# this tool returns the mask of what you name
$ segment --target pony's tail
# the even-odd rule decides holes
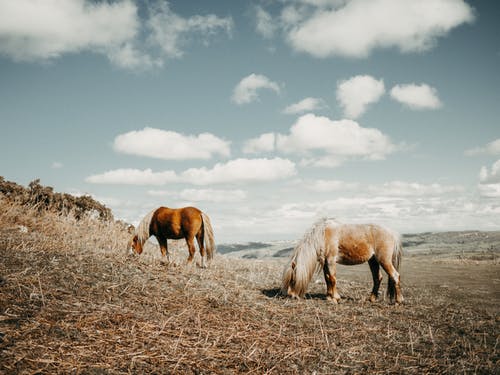
[[[399,236],[396,242],[392,258],[392,262],[397,271],[399,272],[402,260],[403,251],[402,246],[402,242]]]
[[[403,252],[401,239],[398,235],[395,242],[392,258],[392,263],[395,269],[399,273],[401,265]],[[387,294],[392,301],[396,295],[396,288],[393,279],[389,275],[388,280],[388,285]]]
[[[214,254],[216,251],[216,247],[213,230],[210,219],[206,214],[202,212],[201,214],[203,223],[204,235],[204,245],[207,255],[207,259],[209,260],[213,259]]]

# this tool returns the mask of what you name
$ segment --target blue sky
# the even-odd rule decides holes
[[[219,242],[294,239],[321,216],[332,216],[346,222],[378,222],[404,232],[474,229],[499,230],[500,198],[500,5],[492,1],[433,0],[423,1],[381,0],[144,1],[122,0],[113,1],[55,0],[42,2],[0,0],[0,122],[1,126],[0,175],[24,185],[39,177],[42,183],[72,194],[90,194],[112,208],[116,217],[136,224],[153,207],[195,205],[210,214]]]

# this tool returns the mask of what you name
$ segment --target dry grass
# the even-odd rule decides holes
[[[158,249],[150,244],[141,257],[131,257],[124,252],[128,235],[123,225],[92,220],[80,221],[50,213],[41,214],[14,204],[0,201],[0,350],[0,373],[80,373],[103,374],[149,373],[216,374],[235,373],[311,374],[342,373],[498,373],[499,307],[498,283],[481,296],[474,290],[462,290],[463,295],[442,285],[447,281],[425,284],[418,273],[424,263],[429,265],[425,271],[431,274],[433,263],[410,259],[403,264],[404,290],[407,303],[402,306],[390,306],[384,301],[370,305],[366,300],[370,287],[368,270],[364,269],[346,280],[344,270],[338,271],[343,303],[334,305],[324,299],[324,283],[312,283],[307,300],[295,301],[277,296],[283,260],[239,260],[216,256],[209,269],[184,266],[187,253],[180,242],[173,245],[175,264],[167,265],[161,262]],[[481,264],[472,274],[486,282],[498,279],[498,265]],[[459,276],[469,265],[449,265]]]

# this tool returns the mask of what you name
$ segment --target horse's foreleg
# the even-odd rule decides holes
[[[340,296],[336,288],[336,262],[332,257],[328,257],[325,261],[323,268],[325,280],[327,287],[327,299],[337,303],[340,301]]]
[[[399,273],[392,264],[392,262],[388,261],[381,260],[380,263],[383,268],[388,275],[389,279],[388,284],[388,293],[390,298],[390,302],[394,304],[394,298],[396,303],[403,303],[403,297],[401,292],[400,281],[400,275]]]
[[[170,262],[170,255],[168,249],[167,239],[163,238],[157,237],[157,239],[159,243],[162,256],[163,257],[167,256],[167,262]]]
[[[382,278],[382,275],[380,271],[380,267],[379,263],[375,257],[376,256],[372,256],[368,261],[372,275],[373,281],[373,288],[371,294],[369,298],[370,302],[375,302],[377,299],[379,295],[379,289]]]

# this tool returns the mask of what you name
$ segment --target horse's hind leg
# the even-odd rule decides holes
[[[195,253],[194,236],[188,236],[190,237],[186,237],[186,242],[188,247],[189,255],[187,261],[187,262],[189,265],[192,261],[194,257]]]
[[[327,287],[327,299],[337,303],[340,301],[340,296],[336,288],[336,263],[333,257],[328,257],[325,261],[323,268],[325,280]]]
[[[201,266],[202,268],[206,268],[205,256],[205,252],[203,235],[203,231],[201,230],[197,233],[196,237],[199,248],[200,253],[202,261]]]
[[[393,265],[391,261],[385,260],[380,260],[380,264],[388,275],[389,279],[388,282],[388,293],[390,298],[390,302],[394,304],[394,298],[396,303],[403,303],[403,297],[401,292],[400,281],[400,276],[398,272]]]
[[[371,294],[369,298],[370,302],[375,302],[377,299],[379,295],[379,289],[382,278],[382,275],[380,271],[380,267],[379,263],[375,257],[376,256],[372,256],[368,261],[372,275],[373,281],[373,288]]]

